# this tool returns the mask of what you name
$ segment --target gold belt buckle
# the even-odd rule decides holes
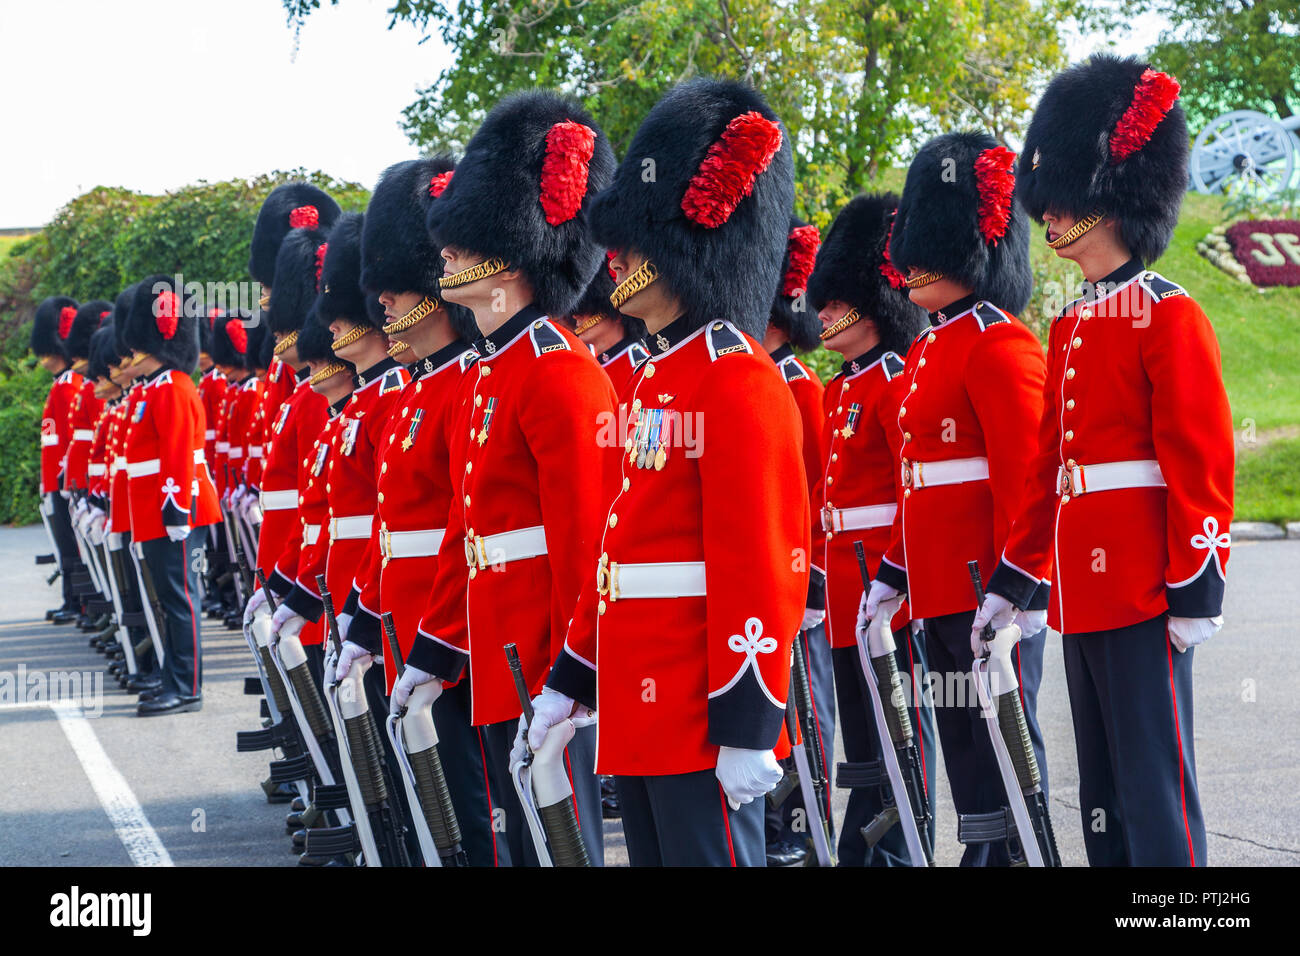
[[[1061,471],[1059,492],[1062,496],[1073,494],[1073,470],[1068,467],[1063,467]]]
[[[902,469],[902,483],[904,488],[911,488],[913,481],[913,472],[911,464],[905,462]]]
[[[599,596],[604,597],[610,593],[610,570],[609,566],[608,555],[604,553],[601,557],[598,563],[596,579],[596,585]]]
[[[481,570],[487,568],[483,538],[479,535],[467,536],[465,540],[466,548],[467,566]]]
[[[391,533],[386,527],[381,527],[379,534],[379,542],[382,555],[385,563],[392,558]]]

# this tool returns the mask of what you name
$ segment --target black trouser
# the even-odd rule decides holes
[[[69,503],[56,492],[46,494],[46,508],[59,566],[64,609],[79,610],[80,602],[73,590],[73,579],[87,573],[78,549],[69,509]]]
[[[130,533],[108,534],[109,573],[113,574],[118,587],[123,615],[138,615],[143,607],[131,551]],[[137,675],[145,676],[158,671],[152,650],[152,642],[148,642],[149,650],[136,656]],[[128,634],[134,648],[149,637],[147,627],[137,625],[127,627]],[[118,547],[112,546],[115,541]]]
[[[495,806],[504,811],[504,836],[512,866],[538,866],[538,859],[532,837],[509,772],[508,759],[519,725],[518,718],[479,727],[488,765],[490,787],[495,796]],[[575,809],[590,862],[594,866],[604,866],[603,825],[599,781],[594,769],[596,727],[590,726],[578,730],[566,749],[566,764],[574,791]],[[498,852],[500,854],[502,830],[497,828]]]
[[[1078,757],[1081,824],[1089,863],[1095,866],[1204,866],[1206,862],[1206,832],[1199,799],[1194,754],[1192,667],[1194,647],[1181,654],[1168,641],[1166,615],[1130,626],[1063,637],[1063,652]]]
[[[617,776],[616,781],[630,866],[766,866],[763,800],[759,798],[733,811],[712,768],[690,773],[659,776]]]
[[[451,687],[445,688],[431,710],[439,740],[438,751],[461,832],[461,844],[471,866],[510,866],[511,860],[507,839],[501,838],[494,827],[494,815],[501,804],[501,796],[491,783],[483,728],[471,726],[470,685],[467,679]]]
[[[202,662],[199,615],[196,603],[199,597],[199,572],[202,560],[201,550],[206,537],[207,527],[193,529],[184,541],[174,542],[165,536],[138,544],[162,612],[163,620],[158,622],[161,630],[164,658],[162,665],[163,691],[186,697],[200,696],[202,686]]]

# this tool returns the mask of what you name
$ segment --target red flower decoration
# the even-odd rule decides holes
[[[60,339],[66,339],[70,333],[77,311],[75,307],[70,306],[66,306],[61,309],[59,319],[58,332]]]
[[[741,200],[751,194],[757,176],[766,170],[781,146],[782,133],[779,125],[754,110],[733,118],[724,130],[720,139],[712,144],[683,197],[680,205],[689,220],[706,228],[716,228],[727,221]]]
[[[429,189],[429,194],[431,198],[435,198],[439,197],[449,184],[453,176],[454,170],[449,170],[435,176],[430,180]]]
[[[557,226],[574,218],[579,212],[588,185],[588,165],[594,153],[595,131],[580,123],[568,120],[553,125],[546,135],[546,146],[541,175],[540,201],[549,225]]]
[[[111,314],[111,310],[105,310],[101,312],[98,321],[97,326],[101,326],[104,322]]]
[[[978,214],[979,230],[985,241],[996,245],[998,240],[1005,235],[1010,221],[1015,182],[1014,171],[1016,155],[1007,148],[999,146],[983,150],[973,165],[979,195]]]
[[[1111,163],[1118,163],[1144,147],[1158,126],[1178,98],[1181,84],[1167,74],[1147,68],[1143,73],[1136,87],[1130,104],[1117,123],[1109,139]]]
[[[224,327],[227,335],[236,351],[242,355],[247,354],[248,340],[247,330],[238,318],[232,318],[226,322]]]
[[[891,216],[890,225],[882,252],[883,260],[879,267],[880,273],[888,282],[891,287],[899,291],[906,287],[906,278],[893,263],[889,252],[897,213],[896,209]]]
[[[319,211],[314,205],[306,205],[292,210],[289,215],[289,223],[291,228],[301,228],[316,229],[319,224]]]
[[[816,225],[804,225],[791,230],[787,239],[788,267],[784,277],[781,294],[786,297],[794,297],[805,291],[809,277],[813,269],[816,255],[820,245],[820,235]]]
[[[315,265],[316,291],[320,292],[320,283],[327,251],[328,242],[321,244],[317,249],[315,255]]]
[[[181,311],[180,301],[174,292],[168,290],[159,294],[155,300],[154,309],[155,323],[164,340],[172,339],[178,328]]]

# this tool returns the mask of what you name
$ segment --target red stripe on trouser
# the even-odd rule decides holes
[[[924,692],[917,686],[911,639],[911,621],[907,626],[906,638],[905,642],[908,654],[909,684],[911,688],[913,701],[913,708],[916,718],[915,737],[918,747],[920,759],[920,768],[924,793],[928,800],[928,784],[924,746],[924,740],[921,725],[923,714],[922,709],[923,701],[921,697]]]
[[[186,540],[178,541],[182,554],[183,580],[184,591],[191,614],[192,632],[192,644],[193,680],[191,696],[198,696],[198,674],[199,664],[197,620],[194,613],[193,603],[190,597],[188,586],[189,565],[186,544]]]
[[[1166,644],[1170,681],[1171,697],[1178,750],[1180,799],[1185,830],[1187,838],[1190,863],[1192,867],[1196,866],[1194,851],[1186,807],[1185,790],[1183,749],[1181,739],[1181,730],[1174,681],[1172,654],[1172,643],[1166,639]]]
[[[727,798],[724,790],[720,783],[718,785],[723,817],[724,829],[726,836],[730,862],[731,867],[736,867],[736,861],[730,828]]]
[[[489,825],[493,848],[493,868],[499,866],[495,824],[491,795],[488,771],[486,761],[481,730],[477,728],[472,728],[477,736],[480,749],[481,765],[483,769],[483,776],[489,812]]]

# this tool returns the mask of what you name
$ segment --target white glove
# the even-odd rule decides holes
[[[826,613],[824,609],[805,608],[801,625],[800,630],[805,631],[813,629],[820,625],[824,621]]]
[[[243,616],[243,620],[245,624],[249,624],[253,619],[257,610],[267,604],[266,595],[264,589],[259,587],[249,599],[246,605]]]
[[[58,493],[60,497],[66,500],[70,500],[72,496],[71,495],[71,491],[66,489],[61,489]]]
[[[982,655],[984,642],[981,637],[984,626],[991,624],[995,631],[1000,630],[1013,622],[1016,618],[1018,610],[1011,602],[1000,594],[988,593],[983,604],[976,612],[971,630],[970,645],[973,653],[977,658]]]
[[[535,751],[541,747],[550,728],[572,715],[575,705],[575,700],[549,687],[544,687],[541,693],[532,700],[534,714],[532,723],[528,733],[528,745]],[[514,748],[508,765],[515,762],[516,757],[522,758],[523,752],[521,744],[524,720],[521,714]]]
[[[340,613],[336,615],[336,621],[339,633],[340,639],[346,641],[350,626],[354,616],[346,613]],[[340,677],[346,675],[346,668],[339,673]]]
[[[373,655],[358,644],[344,640],[335,667],[335,678],[340,680],[347,676],[353,662],[357,662],[360,667],[364,669],[370,665],[374,659]]]
[[[1015,622],[1019,627],[1024,638],[1032,637],[1040,632],[1047,625],[1047,610],[1022,610],[1015,615]]]
[[[168,525],[166,528],[168,538],[173,542],[178,542],[183,541],[189,536],[191,529],[189,525],[184,525],[176,526]]]
[[[881,603],[900,596],[901,592],[894,588],[878,580],[873,580],[869,592],[862,593],[856,626],[858,631],[865,631],[869,623],[875,617]]]
[[[715,773],[734,811],[776,788],[784,773],[776,760],[772,750],[754,750],[721,746],[719,752]]]
[[[93,543],[97,545],[103,545],[105,540],[106,515],[100,508],[93,508],[88,521],[87,532]]]
[[[86,514],[89,508],[87,502],[84,498],[76,501],[72,509],[73,520],[77,521]]]
[[[276,635],[295,636],[299,634],[306,622],[305,618],[300,615],[287,605],[282,603],[278,607],[272,619],[272,633]]]
[[[405,707],[413,691],[416,687],[437,679],[433,675],[407,663],[402,675],[394,685],[391,695],[390,704],[390,710],[394,713]],[[442,682],[438,679],[433,700],[437,699],[442,690]],[[340,657],[345,653],[348,645],[344,644]]]
[[[1188,648],[1201,644],[1207,640],[1222,627],[1224,617],[1220,615],[1212,618],[1188,618],[1169,616],[1168,621],[1168,636],[1174,647],[1181,653],[1185,653]]]

